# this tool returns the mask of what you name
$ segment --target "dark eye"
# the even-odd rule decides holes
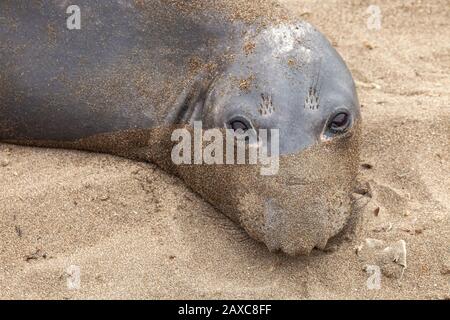
[[[247,119],[240,117],[238,118],[232,119],[227,125],[229,129],[231,129],[236,132],[240,133],[244,133],[251,129],[252,129],[252,127],[250,123]]]
[[[234,130],[235,131],[241,130],[245,132],[246,131],[249,129],[247,125],[247,124],[242,121],[238,120],[237,120],[230,122],[230,128]]]
[[[330,131],[333,133],[342,133],[344,132],[350,127],[351,123],[351,115],[346,112],[339,112],[331,119],[328,126]]]

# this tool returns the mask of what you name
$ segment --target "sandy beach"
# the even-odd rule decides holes
[[[178,179],[165,173],[152,164],[140,163],[108,155],[66,150],[0,145],[0,299],[299,299],[450,299],[450,4],[450,0],[416,1],[382,1],[348,0],[312,1],[282,0],[283,5],[314,25],[328,37],[347,63],[357,84],[363,119],[363,139],[360,178],[372,199],[363,211],[363,219],[356,237],[349,238],[323,252],[318,250],[306,257],[293,257],[269,252],[263,245],[247,238],[239,228],[190,190]],[[402,259],[383,261],[383,248],[393,248],[400,243],[406,244],[406,265]],[[379,6],[382,18],[380,30],[369,30],[367,23],[370,15],[366,9],[373,4]],[[376,289],[367,284],[372,274],[368,266],[380,266],[380,282]],[[80,282],[73,282],[73,276],[79,272]]]

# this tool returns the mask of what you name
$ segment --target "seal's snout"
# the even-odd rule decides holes
[[[281,251],[291,256],[308,254],[316,246],[324,247],[327,239],[321,240],[322,239],[312,240],[305,238],[301,225],[294,223],[296,219],[289,216],[289,211],[279,206],[273,199],[269,199],[266,203],[263,233],[264,241],[263,241],[271,252]],[[294,212],[294,216],[300,214]],[[322,244],[317,243],[322,241]]]
[[[352,217],[353,211],[351,196],[354,189],[358,172],[360,131],[358,126],[352,129],[352,134],[342,136],[331,139],[325,143],[318,143],[299,153],[280,156],[279,172],[276,176],[262,177],[242,170],[239,175],[241,183],[238,190],[245,190],[245,195],[240,194],[237,216],[241,224],[252,237],[264,243],[270,251],[281,251],[289,255],[303,255],[308,254],[315,248],[324,249],[330,239],[339,233]]]

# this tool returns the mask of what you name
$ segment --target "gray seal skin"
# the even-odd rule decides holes
[[[112,1],[78,0],[77,4],[81,10],[81,30],[68,30],[66,26],[68,1],[13,1],[3,0],[0,4],[0,141],[25,145],[69,148],[113,154],[154,163],[184,180],[189,187],[246,230],[251,237],[264,243],[272,251],[282,251],[290,255],[307,254],[314,248],[324,248],[329,240],[344,228],[353,215],[351,195],[355,187],[359,157],[360,115],[359,104],[352,76],[341,58],[322,34],[309,24],[287,14],[280,6],[269,1],[204,0],[184,1],[130,0]],[[173,165],[170,156],[173,145],[169,135],[176,128],[192,128],[193,121],[203,121],[203,129],[280,129],[280,169],[276,176],[261,176],[258,165]]]

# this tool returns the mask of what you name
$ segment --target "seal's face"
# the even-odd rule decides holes
[[[208,182],[199,182],[195,188],[219,208],[242,225],[250,235],[263,242],[272,250],[280,249],[289,254],[309,253],[314,247],[323,248],[329,239],[343,228],[351,212],[350,195],[354,186],[358,160],[358,127],[360,116],[359,105],[352,77],[343,61],[327,40],[308,24],[303,23],[295,25],[281,25],[248,35],[248,40],[243,41],[243,50],[235,56],[234,61],[212,85],[206,102],[203,123],[205,128],[226,128],[246,131],[264,129],[278,129],[280,160],[278,173],[272,176],[261,176],[258,166],[225,166],[199,173],[197,168],[197,176],[207,176]],[[213,194],[212,189],[219,190],[217,194]]]
[[[274,128],[280,129],[280,154],[294,154],[322,141],[334,138],[351,129],[360,116],[359,105],[352,76],[341,58],[324,36],[307,23],[302,23],[297,25],[283,25],[262,31],[255,37],[252,33],[243,44],[244,49],[234,57],[234,62],[213,85],[206,103],[207,110],[204,114],[204,127],[222,127],[247,129]]]

